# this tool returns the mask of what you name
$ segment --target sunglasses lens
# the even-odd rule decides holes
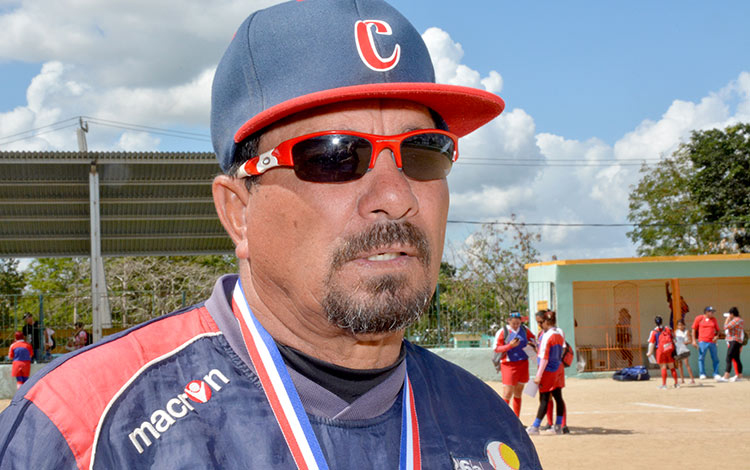
[[[364,175],[367,170],[372,149],[371,143],[361,137],[346,135],[322,135],[299,142],[293,146],[291,152],[293,157],[295,174],[302,180],[313,182],[344,182],[357,179]]]
[[[400,148],[403,171],[408,177],[418,180],[427,180],[440,179],[446,177],[450,171],[455,150],[455,141],[447,135],[436,133],[422,133],[406,138],[402,143]]]

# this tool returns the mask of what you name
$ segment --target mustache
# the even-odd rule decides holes
[[[425,267],[430,265],[430,246],[425,232],[410,222],[384,222],[372,226],[358,234],[347,237],[342,244],[334,251],[331,264],[334,270],[341,267],[347,262],[359,257],[362,253],[375,250],[396,244],[414,248],[418,258]]]

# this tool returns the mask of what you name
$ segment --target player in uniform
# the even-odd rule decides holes
[[[30,365],[34,355],[32,345],[27,342],[23,333],[16,331],[14,337],[15,341],[10,345],[8,356],[12,361],[11,375],[16,378],[17,388],[20,388],[28,379],[30,375]]]
[[[662,384],[659,388],[666,389],[667,371],[668,367],[674,379],[674,387],[679,388],[677,373],[675,367],[675,353],[674,334],[671,328],[663,325],[663,320],[661,316],[656,316],[654,319],[656,326],[651,332],[649,336],[648,356],[655,356],[655,360],[659,365],[661,370]]]
[[[216,177],[212,186],[217,215],[235,244],[239,274],[220,277],[208,301],[159,318],[76,351],[31,378],[0,417],[0,460],[5,468],[62,469],[245,468],[419,469],[490,468],[499,456],[513,470],[541,469],[534,447],[517,418],[489,386],[462,369],[404,340],[404,329],[418,318],[435,292],[450,202],[446,177],[457,156],[457,140],[500,114],[504,102],[490,92],[435,83],[431,59],[418,31],[392,7],[381,0],[310,0],[285,2],[254,13],[241,24],[217,68],[213,82],[211,135],[223,174]]]
[[[554,428],[550,429],[550,433],[563,434],[563,430],[565,410],[565,404],[562,398],[562,389],[565,385],[564,367],[562,361],[562,356],[565,340],[560,330],[556,326],[556,311],[546,311],[543,315],[542,327],[544,331],[538,346],[538,369],[533,381],[538,384],[540,395],[540,403],[534,423],[526,429],[530,435],[541,433],[539,429],[542,420],[547,412],[550,399],[554,399],[556,407],[556,418]]]
[[[536,342],[534,335],[522,323],[520,312],[511,312],[509,316],[508,325],[497,332],[495,338],[495,346],[494,351],[503,355],[501,361],[501,373],[503,386],[502,393],[503,400],[510,405],[511,396],[513,399],[513,410],[516,416],[520,416],[523,389],[529,378],[529,369],[528,356],[525,349],[530,344],[535,350]]]

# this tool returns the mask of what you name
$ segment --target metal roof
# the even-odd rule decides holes
[[[89,174],[94,163],[99,175],[99,191],[102,256],[147,255],[229,254],[235,247],[218,220],[214,207],[211,191],[211,182],[220,169],[213,153],[104,152],[0,152],[0,257],[90,256],[90,227]]]

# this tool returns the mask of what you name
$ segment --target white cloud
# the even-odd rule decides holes
[[[218,58],[241,20],[251,10],[278,2],[269,0],[224,0],[209,4],[199,0],[173,0],[158,2],[143,0],[115,0],[108,2],[89,0],[30,0],[1,3],[10,6],[0,10],[0,60],[18,60],[44,63],[41,71],[27,87],[27,104],[0,113],[0,135],[7,136],[81,115],[164,128],[189,127],[207,128],[212,74]],[[638,166],[628,165],[630,159],[653,159],[670,153],[695,130],[750,120],[750,72],[743,72],[730,84],[696,102],[675,100],[658,120],[645,120],[611,146],[596,138],[577,140],[537,131],[533,116],[521,108],[507,109],[500,117],[460,141],[460,158],[449,179],[452,199],[451,218],[461,220],[508,220],[512,212],[527,223],[625,223],[630,186],[638,181]],[[627,228],[603,229],[551,225],[541,229],[543,258],[556,254],[559,258],[626,256],[635,252],[624,234]],[[429,28],[423,36],[432,56],[438,82],[474,87],[501,94],[504,78],[496,71],[477,71],[463,63],[464,48],[441,29]],[[92,125],[87,137],[92,150],[156,150],[161,140],[153,135]],[[2,146],[3,150],[70,150],[78,147],[72,128]],[[588,162],[588,166],[563,166],[561,160]]]
[[[469,191],[451,195],[451,217],[461,220],[484,220],[489,221],[498,220],[499,215],[504,219],[508,218],[515,208],[521,206],[523,202],[533,196],[532,188],[502,188],[495,186],[484,185],[479,191]]]
[[[11,3],[0,12],[0,61],[13,60],[44,63],[41,71],[28,85],[26,105],[0,113],[0,137],[39,128],[81,115],[164,128],[208,127],[210,88],[214,68],[239,22],[254,10],[278,2],[278,0],[226,0],[208,3],[197,0],[174,0],[155,2],[143,0],[116,0],[105,2],[90,0],[30,0]],[[3,149],[50,150],[69,150],[77,148],[75,133],[71,129],[39,134],[33,138],[10,143],[3,139]],[[117,149],[133,145],[131,137],[121,137],[122,130],[92,125],[88,136],[91,149]],[[141,148],[145,141],[135,146]]]
[[[738,121],[746,122],[750,121],[750,72],[742,72],[739,76],[736,82],[730,85],[731,89],[739,96],[740,102],[737,107],[736,116]]]
[[[544,133],[536,134],[534,118],[521,109],[508,109],[500,117],[461,141],[460,157],[450,178],[452,197],[451,216],[452,220],[495,221],[508,220],[511,213],[516,213],[521,221],[550,224],[540,229],[543,238],[541,249],[544,258],[551,256],[579,258],[633,256],[635,249],[625,235],[629,227],[598,228],[573,226],[576,224],[617,224],[627,222],[629,192],[639,179],[640,162],[669,155],[696,130],[726,126],[750,118],[750,73],[743,71],[736,80],[717,92],[712,92],[696,103],[676,99],[657,121],[645,120],[611,146],[596,138],[581,141]],[[454,43],[447,33],[433,27],[423,34],[433,57],[438,81],[500,91],[503,79],[494,71],[487,77],[461,63],[464,53],[460,44]],[[537,166],[520,166],[537,161]]]
[[[465,86],[485,89],[493,93],[499,93],[502,89],[503,82],[500,73],[491,70],[489,76],[483,78],[478,72],[461,63],[464,53],[461,44],[453,41],[448,33],[438,28],[428,28],[422,36],[431,55],[437,82],[440,83]]]
[[[16,8],[0,16],[0,59],[34,62],[56,61],[81,66],[79,70],[87,76],[88,80],[103,86],[132,85],[173,86],[213,65],[231,39],[233,30],[251,11],[279,2],[268,0],[227,0],[208,2],[200,0],[110,0],[105,2],[93,0],[26,0],[19,3]]]
[[[27,105],[5,113],[0,113],[0,135],[10,135],[30,129],[42,128],[61,121],[79,116],[87,116],[125,123],[133,123],[155,127],[172,128],[183,126],[197,126],[208,127],[208,117],[210,105],[210,86],[214,70],[205,70],[188,82],[169,87],[96,87],[90,83],[82,80],[83,74],[76,72],[77,67],[54,61],[44,64],[40,73],[32,79],[27,92]],[[47,150],[69,150],[78,148],[73,130],[63,131],[44,133],[33,139],[19,141],[2,147],[6,149]],[[105,150],[109,148],[124,149],[120,134],[122,130],[92,123],[88,136],[90,149]],[[160,139],[151,139],[154,151]]]
[[[616,159],[629,159],[652,158],[670,154],[675,150],[680,141],[688,137],[691,130],[703,129],[715,127],[723,127],[729,117],[729,107],[719,94],[712,93],[697,103],[675,100],[659,121],[655,122],[648,120],[644,121],[633,131],[627,134],[614,145]]]
[[[128,152],[141,151],[148,151],[158,146],[160,140],[147,133],[141,132],[125,132],[120,137],[115,147],[119,150]]]

